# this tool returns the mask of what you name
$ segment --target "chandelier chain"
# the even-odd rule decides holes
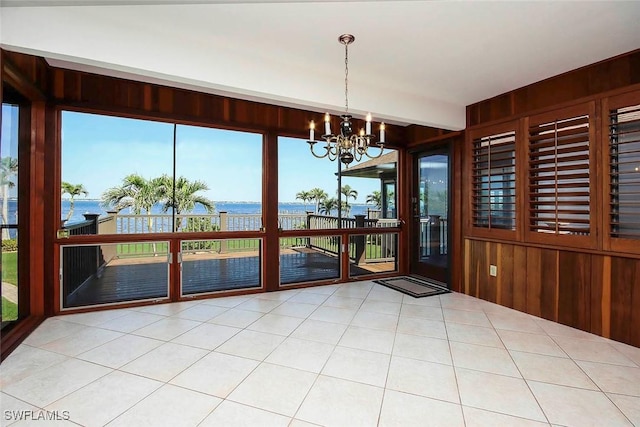
[[[345,114],[348,114],[349,107],[348,102],[348,44],[345,44]]]

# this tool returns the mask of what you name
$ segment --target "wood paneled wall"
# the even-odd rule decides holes
[[[7,76],[5,73],[4,80],[8,77],[12,79],[18,78],[25,85],[38,92],[43,98],[49,91],[49,67],[44,59],[39,57],[1,50],[2,60],[5,65],[9,67],[11,75]]]
[[[534,315],[606,337],[640,347],[640,256],[605,250],[600,246],[582,247],[559,242],[548,243],[514,239],[491,233],[476,236],[470,228],[469,212],[465,210],[464,261],[464,292],[471,295]],[[632,52],[575,70],[477,103],[467,107],[467,132],[475,132],[513,120],[527,120],[530,116],[588,101],[598,101],[613,93],[620,93],[640,87],[640,49]],[[594,198],[609,191],[603,187],[599,164],[592,170],[591,179],[597,191],[590,193]],[[597,206],[594,216],[597,224],[594,239],[601,234],[603,221]],[[489,265],[496,265],[498,270],[497,278],[489,275]],[[471,160],[472,150],[465,150],[463,154],[467,166]],[[526,152],[525,141],[521,139],[519,147],[522,153]],[[523,192],[525,187],[521,183],[517,190]],[[595,117],[603,113],[596,110]],[[469,197],[468,187],[464,197]],[[468,178],[464,184],[471,185]]]
[[[324,113],[320,113],[203,93],[135,81],[64,69],[52,68],[51,75],[51,95],[56,105],[88,111],[94,110],[107,114],[120,114],[143,118],[155,118],[194,124],[209,125],[232,129],[264,132],[268,130],[275,132],[279,135],[302,138],[308,138],[308,124],[311,119],[320,124],[324,119]],[[386,144],[391,147],[401,147],[406,145],[406,127],[388,124],[386,128]],[[364,127],[364,120],[354,119],[354,128]],[[331,123],[334,129],[338,128],[338,118],[333,114]],[[439,129],[425,128],[422,132],[439,133]]]
[[[524,246],[506,243],[465,239],[465,293],[492,302],[589,332],[640,347],[640,260],[629,258]],[[489,276],[489,265],[496,265],[498,273],[496,277]]]
[[[45,130],[47,69],[45,62],[34,57],[6,57],[2,51],[1,67],[2,85],[7,84],[20,95],[19,142],[18,146],[19,164],[18,231],[20,239],[20,256],[18,268],[18,274],[20,278],[19,299],[19,310],[20,322],[3,329],[0,350],[0,359],[4,359],[49,313],[50,305],[46,298],[46,285],[47,279],[43,262],[45,250],[45,237],[42,220],[46,213],[44,202],[44,155],[46,140]]]
[[[471,105],[467,107],[467,127],[490,122],[524,114],[586,97],[640,83],[640,49],[616,57],[580,68],[497,96]]]

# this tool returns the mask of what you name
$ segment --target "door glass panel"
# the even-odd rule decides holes
[[[280,239],[280,281],[282,285],[340,278],[340,236],[316,236],[314,237],[286,237]]]
[[[18,178],[18,157],[19,117],[20,109],[18,105],[3,103],[2,108],[2,123],[0,149],[0,202],[2,209],[1,215],[2,251],[0,255],[0,263],[2,283],[1,299],[2,305],[2,324],[3,328],[20,317],[19,309],[18,274]]]
[[[63,246],[61,258],[62,278],[62,308],[68,308],[142,300],[167,298],[169,279],[169,242],[139,242],[123,244],[77,245]]]
[[[181,248],[182,295],[189,295],[238,289],[255,288],[261,287],[261,239],[233,239],[217,240],[204,240],[182,241]]]
[[[397,218],[396,207],[396,200],[395,181],[390,182],[385,182],[384,185],[383,211],[383,218]]]
[[[448,258],[448,223],[449,159],[447,154],[434,154],[420,157],[418,161],[418,175],[417,216],[419,233],[418,252],[418,273],[432,279],[447,282]]]

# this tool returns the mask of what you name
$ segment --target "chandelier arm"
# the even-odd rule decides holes
[[[327,152],[329,160],[332,161],[333,161],[339,158],[340,151],[336,145],[335,147],[331,147],[333,148]]]
[[[379,144],[378,145],[378,149],[379,147],[380,151],[377,155],[373,156],[369,154],[369,150],[368,149],[364,151],[364,154],[371,159],[373,159],[381,157],[384,151],[384,147]]]
[[[356,162],[360,162],[362,159],[362,154],[361,152],[357,150],[353,150],[354,159]]]
[[[328,152],[327,147],[322,147],[326,150],[324,154],[320,155],[315,153],[313,145],[310,145],[310,150],[313,156],[320,159],[325,158],[327,157],[329,153]]]

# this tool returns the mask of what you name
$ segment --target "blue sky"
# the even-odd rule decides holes
[[[19,109],[17,107],[4,104],[2,106],[2,122],[0,148],[0,157],[7,157],[18,158],[17,144],[18,142],[17,134],[18,130]],[[11,180],[15,185],[14,187],[9,189],[8,197],[16,197],[17,191],[17,177],[13,176]]]
[[[150,178],[166,174],[171,175],[173,168],[173,124],[71,112],[63,112],[62,129],[62,180],[75,184],[83,184],[89,192],[89,198],[98,199],[105,189],[118,185],[127,174],[134,173]],[[192,180],[203,180],[211,189],[204,194],[214,201],[260,201],[262,188],[262,136],[258,134],[179,125],[177,129],[176,164],[176,173]],[[337,187],[337,162],[313,157],[305,140],[281,138],[279,142],[279,202],[292,202],[299,191],[320,187],[331,196],[335,195]],[[367,195],[380,188],[379,180],[343,177],[343,185],[348,184],[359,192],[357,203],[364,203]]]

